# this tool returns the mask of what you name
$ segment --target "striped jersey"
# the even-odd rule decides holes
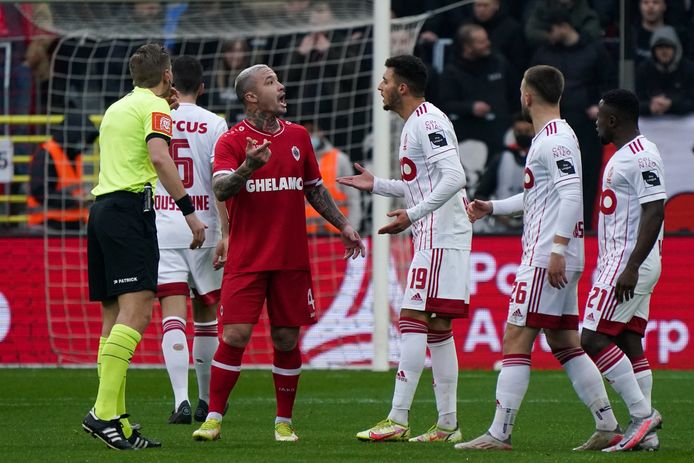
[[[614,285],[629,259],[636,243],[641,215],[641,204],[666,199],[666,195],[663,162],[656,145],[640,134],[616,152],[605,167],[600,198],[599,227],[598,231],[599,245],[598,267],[600,271],[598,278],[599,283]],[[639,269],[640,275],[652,271],[660,272],[660,246],[663,236],[662,226],[657,243]],[[640,277],[638,281],[646,283],[648,279]]]
[[[534,137],[527,157],[524,178],[524,225],[522,241],[523,248],[522,265],[545,268],[548,266],[551,249],[558,225],[559,210],[561,206],[557,186],[573,183],[581,184],[582,174],[580,151],[578,141],[572,129],[565,120],[555,119],[548,122]],[[573,235],[570,240],[565,254],[566,270],[573,271],[582,271],[584,266],[583,219],[582,214],[577,219]]]
[[[429,102],[424,102],[409,116],[402,130],[399,151],[399,157],[406,204],[408,209],[417,205],[429,196],[442,175],[435,165],[438,160],[448,157],[453,158],[460,164],[460,158],[458,152],[458,143],[452,123],[445,114]],[[439,208],[412,224],[412,233],[415,250],[442,248],[471,250],[472,228],[466,213],[466,196],[464,187]]]
[[[186,190],[194,204],[198,218],[207,226],[204,247],[214,247],[221,236],[214,194],[211,186],[215,143],[227,129],[226,120],[192,103],[181,103],[178,109],[171,111],[173,132],[169,150]],[[189,248],[192,235],[184,217],[178,209],[173,199],[158,180],[155,192],[155,205],[158,240],[160,249]]]

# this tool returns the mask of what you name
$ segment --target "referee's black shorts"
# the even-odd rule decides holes
[[[143,213],[143,194],[120,191],[99,196],[90,211],[88,225],[88,269],[90,301],[102,301],[112,299],[121,294],[146,290],[156,291],[159,255],[154,209]]]

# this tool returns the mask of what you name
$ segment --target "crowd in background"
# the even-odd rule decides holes
[[[408,35],[393,34],[392,50],[414,48],[431,69],[427,99],[442,109],[453,122],[460,143],[475,142],[469,145],[473,168],[467,166],[470,191],[485,199],[511,193],[520,183],[514,176],[522,170],[532,131],[519,117],[519,84],[524,70],[531,65],[547,64],[560,68],[567,82],[561,105],[562,114],[576,132],[582,151],[586,227],[590,230],[602,159],[602,147],[594,130],[600,93],[618,85],[619,38],[619,2],[594,0],[479,0],[427,19],[415,43],[408,43]],[[287,117],[306,123],[329,144],[344,151],[354,162],[370,158],[369,138],[371,81],[370,44],[370,28],[342,30],[338,29],[263,38],[224,40],[166,40],[172,55],[189,54],[201,56],[208,77],[207,92],[199,102],[214,111],[225,113],[230,126],[239,121],[243,112],[232,86],[241,69],[264,60],[276,70],[287,86],[287,99],[294,103]],[[16,114],[41,114],[47,111],[69,113],[74,107],[80,113],[91,106],[100,112],[128,90],[127,58],[140,43],[116,41],[91,46],[80,38],[61,40],[37,28],[27,17],[50,16],[50,4],[0,4],[0,42],[11,43],[11,95],[2,94],[0,107]],[[627,57],[635,60],[635,91],[640,99],[642,115],[684,115],[694,113],[694,6],[692,0],[627,0],[633,8],[633,20],[629,23]],[[169,32],[191,12],[187,4],[142,3],[113,5],[115,15],[125,8],[131,20],[146,23],[154,21]],[[292,0],[277,3],[287,16],[305,17],[309,25],[334,24],[330,1]],[[411,16],[454,3],[449,0],[391,0],[393,17]],[[94,81],[85,80],[78,85],[99,87],[100,102],[76,101],[71,95],[85,94],[64,79],[54,79],[50,104],[48,83],[51,75],[93,75]],[[517,229],[518,223],[503,223],[501,230]],[[209,2],[205,8],[213,16],[217,2]],[[0,51],[4,67],[4,47]]]

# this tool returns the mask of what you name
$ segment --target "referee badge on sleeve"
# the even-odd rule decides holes
[[[164,113],[156,112],[152,112],[152,131],[159,132],[168,135],[170,138],[172,135],[172,120],[170,116]]]

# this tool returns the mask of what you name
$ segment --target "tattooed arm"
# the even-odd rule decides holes
[[[258,146],[256,140],[247,137],[246,158],[242,164],[231,174],[214,176],[212,184],[213,190],[218,201],[225,201],[238,193],[254,172],[263,166],[269,161],[271,154],[269,147],[272,142],[265,140],[262,145]]]
[[[309,190],[305,190],[305,195],[308,201],[319,214],[334,226],[340,230],[340,236],[345,248],[344,259],[350,258],[354,259],[360,255],[366,257],[366,248],[358,233],[340,211],[334,201],[328,190],[321,184]]]
[[[305,191],[305,195],[308,201],[319,214],[339,230],[343,229],[345,225],[349,224],[348,221],[338,208],[328,190],[322,184]]]
[[[214,177],[212,183],[213,190],[217,200],[222,202],[236,195],[243,187],[252,174],[254,172],[244,163],[236,170],[230,174],[221,174]]]

